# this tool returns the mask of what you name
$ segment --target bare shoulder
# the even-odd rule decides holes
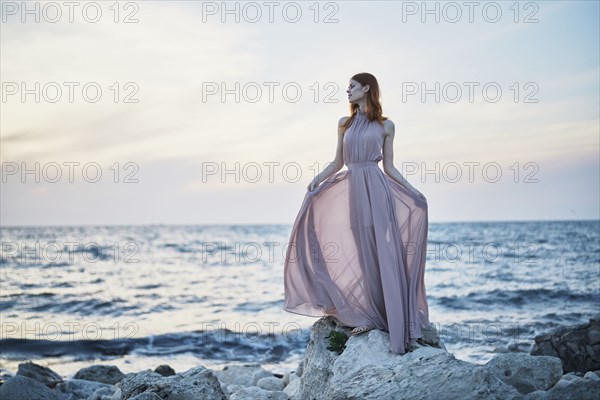
[[[340,118],[338,124],[338,134],[344,134],[345,132],[344,128],[343,127],[346,122],[350,117],[346,116],[344,116]]]
[[[386,133],[387,134],[391,134],[393,135],[395,131],[395,126],[392,120],[390,119],[386,119],[383,123]]]
[[[344,116],[340,118],[338,124],[339,127],[343,127],[341,126],[351,117],[345,116]]]

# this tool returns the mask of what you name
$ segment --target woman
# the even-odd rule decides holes
[[[351,77],[347,91],[351,115],[340,119],[338,125],[338,141],[335,159],[310,183],[292,230],[284,267],[284,310],[308,316],[332,316],[344,325],[354,327],[351,334],[358,334],[375,328],[389,332],[392,351],[400,355],[413,348],[415,340],[423,336],[422,329],[430,328],[424,280],[428,226],[427,201],[421,193],[406,181],[393,164],[393,142],[395,131],[393,122],[382,115],[377,79],[369,73],[361,73]],[[348,169],[337,173],[345,163]],[[383,172],[377,165],[382,160]]]

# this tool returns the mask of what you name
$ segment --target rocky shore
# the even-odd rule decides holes
[[[537,336],[530,354],[520,352],[499,354],[482,366],[459,360],[447,351],[435,332],[431,332],[409,352],[401,356],[389,351],[389,334],[375,330],[357,336],[349,336],[350,329],[339,325],[331,318],[322,318],[313,325],[304,359],[295,371],[280,375],[271,373],[257,364],[230,365],[217,372],[200,366],[178,373],[168,366],[162,365],[153,370],[124,374],[116,366],[96,365],[79,370],[73,377],[65,379],[50,369],[30,362],[20,364],[16,375],[8,377],[0,387],[0,400],[184,400],[217,399],[223,400],[264,399],[282,400],[333,399],[514,399],[532,400],[559,399],[595,400],[600,398],[600,315],[585,324],[557,329]],[[332,349],[333,337],[338,348]]]

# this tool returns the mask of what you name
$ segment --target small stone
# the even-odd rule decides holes
[[[277,392],[267,391],[257,387],[247,387],[238,391],[230,396],[230,400],[288,400],[289,398],[285,392],[281,391]]]
[[[94,365],[89,367],[81,369],[75,374],[74,378],[114,385],[124,378],[125,374],[120,371],[118,367],[114,366],[106,365]]]
[[[258,387],[268,391],[281,391],[284,389],[285,385],[283,381],[280,379],[272,376],[270,377],[265,377],[260,379],[257,383]]]
[[[176,374],[173,368],[168,365],[159,365],[159,366],[155,368],[154,372],[158,373],[163,376],[171,376]]]
[[[273,378],[273,374],[269,371],[265,370],[261,368],[255,372],[254,373],[252,377],[252,383],[254,386],[258,386],[258,383],[261,379],[266,378]]]

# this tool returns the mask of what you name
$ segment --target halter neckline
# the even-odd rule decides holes
[[[360,110],[358,107],[355,112],[356,117],[366,117],[366,113],[365,112]]]

